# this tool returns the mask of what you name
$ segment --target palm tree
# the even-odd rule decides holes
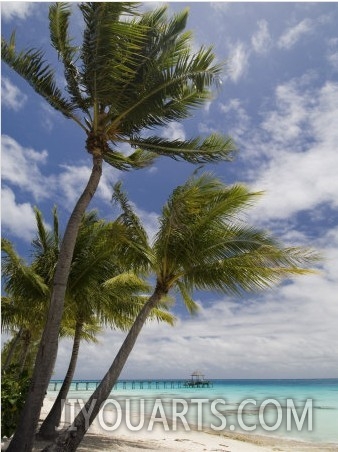
[[[114,329],[126,330],[131,326],[146,299],[143,294],[149,292],[149,285],[142,279],[131,272],[126,272],[121,263],[124,259],[128,247],[125,240],[120,248],[124,255],[119,258],[120,253],[116,246],[117,242],[111,240],[111,234],[114,229],[114,223],[99,221],[94,211],[85,215],[81,224],[74,251],[72,268],[69,276],[66,297],[66,305],[64,313],[64,324],[71,324],[74,335],[72,351],[68,369],[62,385],[51,409],[39,430],[39,438],[53,438],[57,433],[56,428],[60,422],[62,411],[75,371],[80,345],[80,341],[88,335],[88,327],[92,328],[99,325],[104,325]],[[174,317],[166,311],[165,306],[161,306],[161,309],[154,309],[150,317],[173,324]],[[128,267],[132,266],[128,261]],[[133,266],[137,267],[137,261]]]
[[[3,375],[11,365],[16,364],[21,374],[25,369],[29,375],[32,370],[37,350],[37,346],[39,342],[41,330],[37,329],[37,321],[33,314],[33,306],[31,309],[31,314],[24,319],[21,316],[24,305],[17,300],[13,301],[10,297],[1,297],[2,324],[1,327],[2,332],[9,333],[12,337],[3,345],[1,353],[1,358],[2,362],[1,369]]]
[[[4,367],[8,365],[15,352],[15,348],[24,346],[18,361],[23,365],[24,357],[29,355],[32,366],[36,357],[36,349],[41,337],[48,307],[48,301],[50,297],[50,291],[60,246],[59,225],[56,207],[52,209],[53,227],[51,231],[45,227],[41,212],[35,207],[35,216],[37,228],[37,233],[32,243],[32,250],[33,260],[31,264],[27,264],[16,252],[10,241],[2,238],[2,275],[4,279],[4,289],[8,296],[2,297],[2,330],[12,331],[14,337],[10,341],[9,348]]]
[[[191,33],[184,31],[188,14],[186,10],[167,20],[165,7],[161,7],[152,12],[140,14],[135,3],[121,2],[87,2],[80,5],[84,23],[83,41],[80,47],[73,46],[68,30],[71,11],[69,4],[58,2],[50,7],[49,16],[51,41],[63,66],[66,85],[66,90],[57,87],[53,70],[44,59],[42,51],[34,49],[17,53],[15,46],[15,34],[11,36],[8,42],[2,38],[2,59],[30,84],[51,106],[76,123],[86,135],[86,149],[92,158],[92,170],[87,184],[77,202],[67,224],[55,272],[49,312],[38,353],[30,390],[21,418],[20,424],[9,450],[30,451],[44,394],[49,381],[57,354],[59,329],[64,305],[64,300],[76,237],[82,216],[95,193],[101,177],[103,161],[120,170],[138,169],[149,165],[157,155],[162,155],[195,163],[212,162],[231,159],[234,149],[231,139],[216,134],[185,140],[166,140],[157,135],[149,136],[149,130],[164,126],[170,122],[189,117],[193,109],[200,106],[211,98],[211,86],[218,80],[222,67],[216,63],[212,48],[203,47],[194,54],[191,50]],[[129,144],[134,151],[128,155],[118,150],[119,143]]]
[[[294,247],[286,248],[266,232],[246,225],[238,219],[241,212],[250,205],[259,194],[250,192],[243,185],[226,186],[210,175],[206,174],[196,178],[192,178],[183,185],[175,189],[162,211],[158,233],[152,246],[148,246],[147,253],[149,265],[156,277],[156,284],[153,292],[137,317],[110,368],[80,413],[76,417],[71,427],[59,436],[55,443],[45,448],[44,451],[65,452],[75,451],[87,430],[98,413],[102,404],[106,400],[118,378],[122,369],[151,310],[174,288],[179,291],[189,311],[195,311],[197,307],[192,297],[193,288],[201,290],[217,290],[230,295],[239,295],[265,289],[291,276],[307,274],[309,270],[301,267],[317,260],[318,256],[310,250]],[[130,216],[125,210],[125,220],[134,224],[135,215]],[[84,411],[90,412],[89,423]],[[121,193],[117,193],[117,198],[121,198]]]
[[[2,266],[3,288],[7,295],[1,298],[1,327],[2,331],[10,333],[14,336],[6,345],[3,356],[5,360],[2,369],[3,373],[14,360],[19,363],[21,371],[26,367],[30,368],[34,362],[36,343],[39,341],[45,320],[47,301],[50,293],[48,285],[42,276],[35,270],[33,266],[28,264],[18,255],[10,241],[6,239],[1,239],[2,254]]]

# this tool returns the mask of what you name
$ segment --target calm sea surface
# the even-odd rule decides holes
[[[111,394],[111,399],[116,400],[116,406],[112,403],[106,405],[106,409],[116,410],[119,405],[124,409],[127,399],[130,411],[136,414],[144,411],[145,415],[153,415],[157,418],[173,419],[175,412],[178,423],[185,419],[188,425],[194,425],[206,430],[211,429],[215,431],[229,430],[240,433],[262,434],[312,442],[329,442],[338,444],[338,379],[297,379],[283,380],[210,380],[213,386],[201,388],[192,388],[184,387],[184,380],[120,380]],[[88,399],[96,386],[96,382],[91,380],[73,381],[69,395],[71,399]],[[61,385],[51,382],[49,386],[49,395],[54,396]]]

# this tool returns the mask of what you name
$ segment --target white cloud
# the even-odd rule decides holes
[[[150,166],[147,170],[147,173],[152,174],[157,173],[158,171],[158,167],[157,167],[154,165]]]
[[[328,41],[327,60],[334,70],[338,71],[338,38],[333,38]]]
[[[28,196],[31,195],[36,202],[46,199],[51,199],[57,204],[61,204],[63,209],[72,210],[77,199],[85,187],[90,175],[91,168],[85,164],[73,165],[59,165],[59,171],[49,175],[44,174],[42,167],[47,163],[48,153],[46,150],[39,152],[31,148],[25,148],[12,138],[6,135],[2,135],[2,179],[9,185],[14,188],[24,191]],[[101,180],[96,195],[96,197],[105,202],[110,203],[112,192],[112,185],[121,177],[118,171],[104,164]],[[12,215],[7,217],[7,222],[14,220],[16,216]],[[24,207],[27,211],[29,204],[24,204]],[[17,225],[13,225],[12,229],[16,230]]]
[[[48,155],[47,151],[38,152],[31,148],[26,148],[22,146],[12,138],[6,135],[2,135],[2,176],[3,180],[24,190],[33,195],[36,200],[48,198],[54,186],[54,182],[53,178],[44,176],[41,172],[40,167],[46,163]]]
[[[53,108],[46,102],[41,102],[40,104],[41,108],[40,113],[41,123],[44,129],[48,131],[48,132],[52,131],[53,128],[56,121],[60,121],[61,116],[59,112]]]
[[[249,52],[247,50],[245,45],[241,42],[237,42],[236,44],[230,47],[232,49],[229,58],[228,75],[233,82],[237,82],[245,73],[247,69],[248,65]]]
[[[5,21],[9,21],[15,18],[18,18],[24,20],[28,18],[34,11],[35,7],[34,3],[30,2],[12,1],[1,1],[1,15]]]
[[[85,187],[90,175],[90,167],[82,165],[80,166],[64,165],[60,165],[62,171],[58,177],[60,189],[61,189],[65,198],[66,205],[74,205],[76,201],[79,197]]]
[[[272,135],[275,141],[282,142],[289,142],[294,145],[297,139],[302,137],[303,132],[302,128],[304,121],[306,121],[308,117],[307,109],[308,107],[309,99],[304,96],[303,93],[298,91],[297,86],[291,83],[283,85],[276,86],[275,96],[277,107],[275,111],[269,112],[261,126],[266,131]]]
[[[225,114],[226,118],[227,130],[230,136],[234,138],[236,142],[240,142],[242,135],[243,137],[248,130],[250,125],[250,119],[247,113],[240,100],[236,98],[231,99],[225,104],[220,103],[219,106],[220,111]]]
[[[163,130],[162,134],[161,134],[163,138],[166,138],[172,140],[185,140],[186,136],[184,128],[184,126],[180,123],[176,121],[173,121],[167,125]]]
[[[318,209],[326,205],[336,209],[338,205],[338,179],[335,172],[338,167],[338,154],[336,150],[338,139],[338,129],[336,125],[336,119],[338,115],[338,84],[328,82],[320,88],[304,89],[302,82],[293,81],[286,84],[278,86],[276,90],[277,109],[264,112],[266,119],[261,123],[261,128],[252,140],[259,155],[264,157],[264,163],[257,160],[257,166],[249,176],[255,188],[266,191],[265,195],[254,210],[254,217],[259,221],[265,220],[280,219],[290,220],[291,216],[301,211]]]
[[[15,195],[11,189],[5,186],[1,189],[1,208],[2,212],[1,217],[1,223],[4,233],[9,232],[13,235],[25,241],[31,241],[32,238],[36,230],[36,224],[34,211],[32,207],[29,203],[18,203],[15,198]]]
[[[287,29],[278,40],[278,46],[281,48],[289,49],[294,46],[301,37],[312,32],[313,24],[310,19],[305,19],[296,25]]]
[[[266,54],[269,50],[271,46],[272,42],[268,27],[268,22],[264,19],[257,22],[258,28],[257,32],[252,36],[251,41],[254,51],[260,54]]]
[[[98,189],[98,196],[103,200],[107,202],[111,202],[112,192],[112,186],[119,180],[123,177],[123,173],[109,165],[103,164],[103,170],[102,175]]]
[[[331,53],[328,56],[328,60],[332,67],[337,71],[338,71],[338,50],[337,52]]]
[[[243,300],[213,298],[213,303],[201,308],[198,315],[183,321],[179,319],[175,327],[171,327],[153,322],[145,326],[139,338],[123,373],[121,378],[149,378],[150,367],[153,378],[184,378],[190,375],[192,369],[201,368],[211,379],[221,376],[228,378],[294,378],[315,378],[332,377],[338,373],[338,355],[337,348],[333,346],[338,340],[336,321],[338,314],[337,294],[338,230],[335,235],[331,234],[321,238],[322,244],[329,252],[330,259],[324,262],[323,270],[320,274],[300,277],[287,284],[275,288],[262,294],[258,300],[248,296]],[[79,359],[78,376],[82,378],[98,378],[107,370],[126,334],[115,332],[107,332],[101,338],[99,346],[83,344]],[[63,377],[66,370],[65,358],[57,360],[56,377]],[[70,345],[62,343],[61,347],[63,355],[70,351]],[[95,362],[95,366],[91,366],[87,363]]]
[[[64,206],[71,210],[84,189],[89,179],[91,172],[91,167],[83,164],[81,165],[68,165],[64,164],[59,166],[62,170],[57,176],[57,183],[58,189],[61,193],[61,197],[65,201]],[[113,184],[117,182],[120,176],[118,170],[104,164],[101,179],[97,191],[95,195],[104,201],[108,203],[111,201]]]
[[[228,2],[212,1],[210,4],[211,8],[215,10],[217,14],[218,13],[222,13],[220,14],[227,13],[230,7],[230,5]]]
[[[27,96],[19,90],[19,88],[12,84],[8,78],[4,77],[1,80],[1,100],[4,106],[11,109],[15,111],[19,111],[23,107],[27,100]]]

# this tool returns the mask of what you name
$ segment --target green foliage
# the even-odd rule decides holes
[[[162,286],[171,287],[176,284],[185,300],[189,300],[188,293],[194,288],[202,290],[217,290],[230,295],[240,295],[268,288],[289,277],[309,273],[306,267],[318,261],[320,257],[314,251],[298,247],[286,247],[268,232],[245,224],[241,216],[261,193],[250,192],[247,187],[240,185],[226,186],[218,179],[207,173],[199,177],[193,177],[174,190],[163,210],[160,227],[154,245],[154,261],[157,274]],[[186,291],[182,291],[183,283]]]
[[[6,372],[2,373],[1,384],[1,420],[2,436],[10,437],[16,429],[18,419],[26,397],[30,382],[30,378],[27,371],[19,372],[19,365],[11,365]]]
[[[147,246],[146,233],[138,219],[128,207],[128,202],[116,185],[114,194],[127,211],[114,222],[106,222],[99,219],[95,211],[88,212],[83,216],[75,246],[70,274],[67,285],[65,309],[59,336],[73,336],[77,322],[83,323],[81,339],[95,341],[95,336],[103,325],[124,330],[128,329],[144,304],[149,288],[148,284],[133,272],[145,271],[149,263],[144,250]],[[47,230],[41,212],[35,208],[37,228],[37,234],[32,242],[33,260],[29,266],[17,254],[9,240],[2,239],[2,271],[4,286],[8,296],[2,297],[1,322],[2,331],[10,332],[13,336],[3,350],[3,362],[6,368],[9,363],[17,363],[21,368],[30,369],[34,362],[48,306],[49,290],[51,286],[58,256],[61,239],[59,231],[57,209],[53,208],[53,230]],[[167,307],[164,305],[155,309],[149,318],[173,324],[174,316],[167,311]]]
[[[20,372],[24,370],[28,372],[30,376],[32,373],[37,351],[38,344],[40,339],[41,332],[41,328],[36,328],[35,332],[33,328],[21,328],[17,331],[11,330],[12,337],[3,344],[1,352],[1,365],[2,373],[6,372],[10,365],[16,365],[20,367]],[[27,320],[27,327],[29,324]]]
[[[149,268],[156,277],[158,286],[166,293],[173,288],[179,292],[189,312],[195,313],[198,307],[192,298],[193,289],[218,291],[230,295],[240,295],[265,289],[293,276],[306,274],[312,272],[307,267],[317,262],[321,258],[315,251],[299,247],[286,247],[268,232],[248,225],[242,216],[261,194],[260,192],[251,192],[243,185],[238,184],[227,186],[211,174],[205,173],[198,177],[194,175],[185,183],[174,190],[163,208],[158,232],[152,245],[144,246],[144,252],[149,264]],[[114,200],[119,203],[124,213],[119,218],[126,224],[138,224],[130,205],[122,194],[120,186],[115,187]]]
[[[68,3],[58,2],[51,5],[49,11],[49,26],[51,43],[63,68],[66,84],[65,88],[57,88],[55,70],[44,58],[44,51],[33,49],[17,52],[14,32],[8,41],[2,38],[2,59],[31,85],[33,89],[62,114],[76,122],[87,133],[86,149],[94,155],[100,155],[107,164],[124,171],[150,166],[156,157],[164,156],[193,163],[215,162],[221,160],[231,160],[235,151],[235,145],[229,137],[216,134],[184,140],[164,140],[159,133],[159,128],[171,122],[191,117],[194,109],[200,107],[213,97],[213,86],[217,86],[223,67],[217,63],[212,47],[202,47],[194,51],[192,32],[185,30],[188,17],[188,9],[168,17],[166,5],[142,14],[139,10],[139,4],[130,2],[85,2],[79,4],[83,20],[83,40],[80,46],[74,46],[70,30],[72,9]],[[118,148],[119,143],[128,144],[132,150],[128,155]],[[153,129],[155,134],[149,135],[149,129]]]

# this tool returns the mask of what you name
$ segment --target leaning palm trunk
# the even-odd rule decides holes
[[[42,404],[52,373],[57,355],[59,332],[63,311],[65,293],[72,259],[77,236],[82,217],[94,194],[98,186],[102,172],[102,157],[94,155],[92,171],[88,182],[73,211],[68,222],[61,247],[58,261],[53,282],[53,288],[47,320],[37,354],[33,376],[24,407],[21,413],[17,429],[13,438],[8,448],[8,452],[31,452],[33,443],[35,431],[36,431]]]
[[[111,366],[97,388],[89,399],[80,413],[76,417],[72,425],[64,432],[60,434],[55,443],[46,447],[42,452],[71,452],[75,451],[82,440],[86,432],[97,415],[103,402],[107,399],[119,377],[122,370],[134,346],[139,334],[151,311],[167,293],[161,287],[157,286],[153,294],[141,310],[122,345]],[[89,418],[84,416],[85,411],[90,413]]]
[[[56,399],[49,413],[43,422],[40,428],[38,436],[45,439],[51,439],[57,436],[57,427],[59,426],[62,412],[69,390],[74,374],[78,357],[83,325],[82,321],[76,323],[72,352],[70,361],[68,369],[64,380],[60,390]]]

